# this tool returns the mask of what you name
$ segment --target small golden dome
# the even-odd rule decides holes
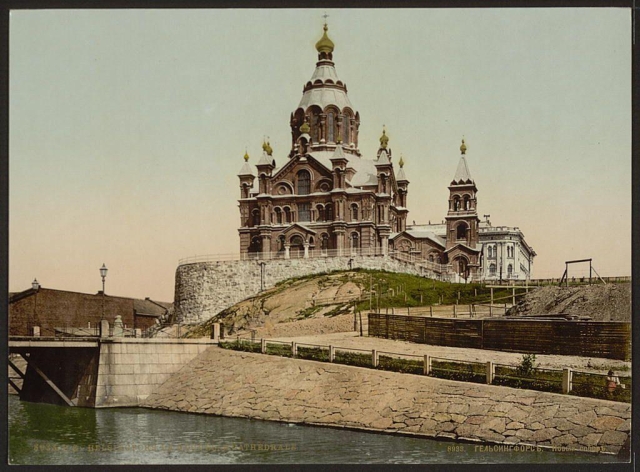
[[[300,128],[300,132],[303,133],[309,133],[310,131],[310,127],[309,123],[305,121],[301,127]]]
[[[460,150],[463,155],[466,153],[467,148],[465,144],[464,137],[462,140],[462,143],[460,147]]]
[[[401,167],[402,169],[404,165],[404,161],[402,155],[401,156],[399,162],[400,169]]]
[[[383,133],[381,137],[380,138],[380,142],[381,148],[386,149],[389,139],[387,135],[386,137],[386,129],[384,125],[383,126]]]
[[[271,156],[273,151],[270,145],[270,142],[268,141],[263,141],[262,149],[267,153],[267,155]]]
[[[245,151],[244,159],[246,163],[249,159],[249,156],[247,151]]]
[[[316,43],[315,47],[319,53],[331,53],[334,49],[334,43],[329,38],[327,34],[328,27],[326,23],[325,23],[323,28],[324,32],[322,38]]]

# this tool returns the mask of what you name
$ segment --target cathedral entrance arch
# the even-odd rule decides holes
[[[254,236],[251,240],[248,250],[249,256],[251,258],[257,258],[259,257],[261,252],[262,252],[262,240],[263,239],[258,236]]]
[[[460,277],[467,279],[469,275],[469,269],[468,265],[469,263],[466,258],[462,256],[457,256],[453,261],[453,268]]]
[[[302,258],[304,255],[304,241],[301,235],[293,235],[290,240],[290,258]]]

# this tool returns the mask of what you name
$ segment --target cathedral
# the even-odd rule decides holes
[[[488,220],[482,224],[477,213],[476,185],[471,176],[466,159],[467,144],[462,140],[459,163],[449,187],[448,212],[442,225],[407,225],[407,199],[409,182],[405,174],[402,157],[395,164],[384,126],[375,158],[363,157],[358,147],[360,116],[349,100],[346,84],[338,78],[333,59],[334,44],[328,36],[326,23],[322,37],[315,45],[318,55],[315,71],[303,88],[302,98],[290,117],[291,147],[286,163],[277,166],[269,141],[264,142],[262,155],[255,165],[250,164],[248,152],[244,156],[245,162],[238,175],[240,182],[240,254],[243,259],[285,259],[361,255],[389,256],[426,265],[436,273],[453,275],[464,280],[488,278],[498,274],[495,263],[493,273],[489,267],[489,248],[493,247],[496,255],[500,242],[491,237],[493,246],[487,245],[487,254],[483,249],[482,235],[492,231],[482,231],[481,226],[490,227]],[[517,228],[507,228],[511,230],[503,243],[515,257],[515,249],[529,263],[511,267],[511,278],[530,278],[532,258],[535,254]]]

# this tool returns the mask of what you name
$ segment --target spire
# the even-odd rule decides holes
[[[389,140],[388,136],[386,136],[386,128],[384,124],[383,127],[383,132],[381,137],[380,138],[380,145],[381,149],[387,149],[388,142]]]
[[[461,154],[457,169],[453,180],[452,184],[473,183],[473,180],[470,173],[466,159],[466,152],[467,148],[463,138],[460,148]]]
[[[255,175],[254,171],[252,167],[248,162],[249,158],[248,152],[246,151],[245,150],[244,160],[245,162],[238,175],[240,177],[244,176],[248,176],[255,177]]]
[[[324,32],[322,38],[317,42],[315,46],[319,54],[319,59],[331,59],[331,56],[334,49],[334,44],[327,34],[328,28],[325,16],[325,22],[323,28]]]
[[[396,181],[399,183],[403,182],[407,182],[408,183],[403,167],[404,167],[404,161],[402,156],[402,154],[398,163],[400,167],[400,168],[396,176]]]

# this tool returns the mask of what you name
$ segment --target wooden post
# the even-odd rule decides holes
[[[567,394],[571,392],[572,388],[572,372],[570,368],[564,368],[563,370],[562,383],[562,390],[563,394]]]
[[[513,286],[512,291],[512,305],[515,305],[516,304],[515,297],[515,286]]]
[[[431,373],[431,356],[427,355],[424,355],[423,374],[426,375],[430,375]]]
[[[489,316],[492,317],[492,310],[493,306],[491,303],[489,306]]]
[[[470,303],[469,308],[470,317],[473,317],[473,305],[471,304]]]
[[[429,308],[430,310],[430,317],[433,317],[433,307],[431,304]]]
[[[456,318],[457,318],[457,308],[456,310],[457,305],[453,305],[453,317]]]
[[[292,356],[293,358],[297,357],[297,346],[296,342],[292,342],[291,344],[291,348]]]
[[[495,366],[493,362],[489,360],[486,364],[486,383],[488,384],[492,384],[495,376]]]
[[[407,307],[407,315],[410,316],[410,307]]]
[[[329,362],[334,362],[335,358],[335,347],[332,345],[330,345],[329,348]]]
[[[378,367],[378,353],[376,349],[373,349],[372,352],[372,363],[373,367]]]
[[[494,301],[494,294],[493,287],[491,287],[490,290],[490,304],[493,305]]]
[[[266,340],[263,338],[261,338],[261,352],[262,354],[266,354]]]

